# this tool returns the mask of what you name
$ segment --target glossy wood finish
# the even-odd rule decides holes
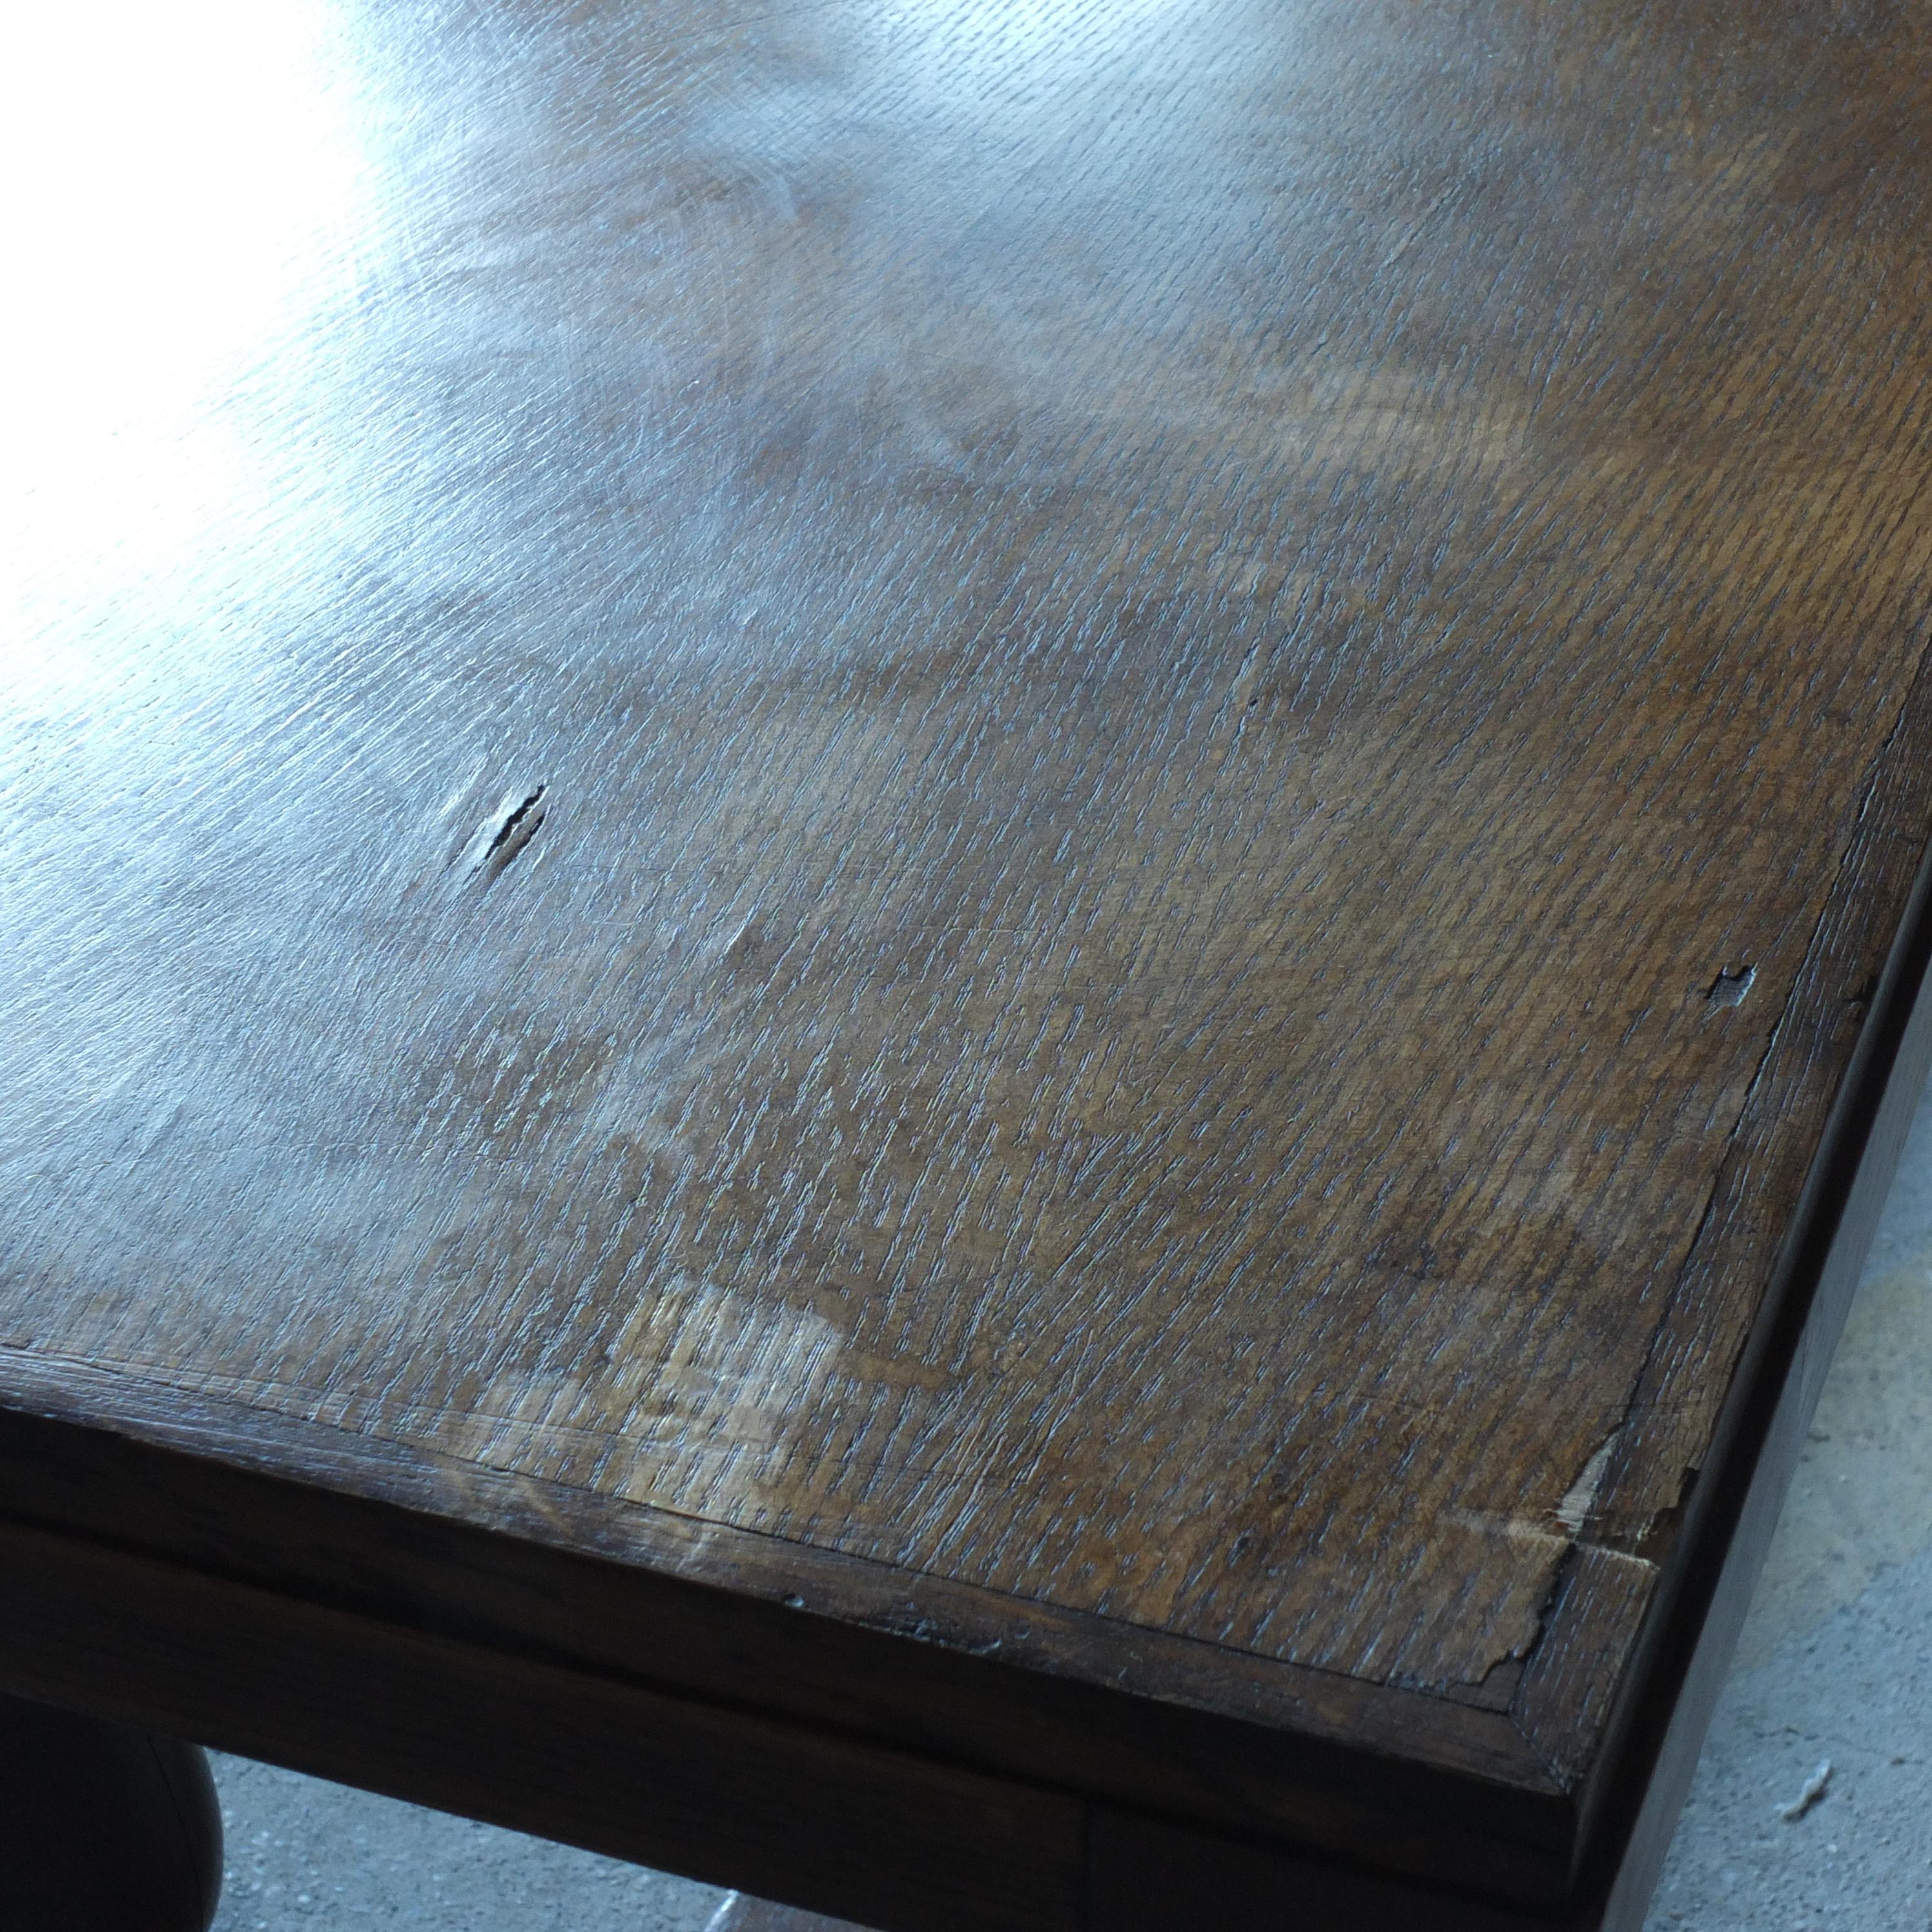
[[[1928,31],[1906,8],[1328,4],[1321,0],[404,7],[312,3],[149,22],[44,52],[46,181],[39,303],[22,310],[18,652],[9,664],[0,1366],[0,1474],[17,1531],[135,1564],[152,1601],[345,1616],[340,1656],[407,1630],[773,1725],[772,1762],[838,1738],[854,1794],[958,1774],[1018,1805],[1012,1867],[1090,1905],[1084,1805],[1227,1833],[1519,1906],[1572,1901],[1620,1782],[1688,1549],[1682,1531],[1851,1068],[1932,823],[1924,657]],[[783,1876],[803,1828],[775,1817],[758,1872]],[[254,1748],[299,1758],[294,1714]]]

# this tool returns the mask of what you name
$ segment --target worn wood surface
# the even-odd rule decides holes
[[[230,1472],[280,1485],[230,1561],[305,1593],[402,1592],[403,1556],[320,1557],[340,1498],[423,1511],[490,1538],[491,1576],[578,1552],[723,1599],[800,1669],[768,1707],[929,1754],[1533,1899],[1568,1884],[1634,1658],[1932,827],[1924,642],[1932,28],[1904,5],[1402,5],[1316,0],[398,6],[320,1],[262,14],[207,4],[64,48],[55,20],[16,124],[33,154],[12,619],[5,677],[0,1394],[15,1408],[146,1444],[155,1505],[106,1521],[74,1486],[70,1528],[218,1568]],[[656,1675],[710,1697],[718,1667],[696,1635],[663,1644]],[[51,1528],[37,1436],[7,1474],[10,1509]],[[1238,1733],[1229,1772],[1162,1743]]]

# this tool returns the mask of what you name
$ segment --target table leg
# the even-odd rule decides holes
[[[206,1932],[214,1916],[223,1873],[219,1805],[205,1754],[196,1746],[24,1699],[0,1695],[0,1919],[10,1932]]]
[[[865,1932],[851,1923],[734,1892],[711,1921],[706,1932]]]

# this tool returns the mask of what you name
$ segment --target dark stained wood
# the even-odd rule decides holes
[[[44,253],[24,318],[16,656],[4,665],[8,1004],[0,1018],[0,1510],[40,1569],[10,1585],[8,1679],[494,1816],[515,1810],[475,1739],[509,1725],[550,1776],[576,1724],[587,1742],[537,1827],[894,1925],[1060,1924],[1126,1910],[1130,1845],[1243,1841],[1270,1871],[1332,1869],[1469,1916],[1594,1910],[1749,1492],[1852,1168],[1910,998],[1908,900],[1932,825],[1925,650],[1932,28],[1902,4],[1386,5],[1324,0],[608,4],[318,0],[247,28],[204,14],[48,61],[50,154],[32,229]],[[703,1767],[648,1819],[598,1796],[632,1721]],[[358,1658],[388,1686],[420,1671],[421,1749],[398,1760]],[[738,1750],[770,1802],[711,1833]],[[904,1848],[868,1879],[848,1804]]]
[[[165,1713],[224,1748],[260,1756],[292,1757],[306,1768],[633,1858],[864,1910],[923,1932],[999,1925],[1034,1932],[1078,1923],[1085,1820],[1074,1801],[844,1744],[838,1739],[286,1600],[28,1530],[0,1530],[0,1616],[10,1679],[52,1702]]]
[[[0,1414],[0,1510],[42,1532],[80,1533],[92,1544],[285,1601],[323,1604],[375,1627],[434,1630],[484,1656],[531,1657],[604,1680],[645,1684],[704,1701],[752,1707],[816,1730],[974,1765],[989,1774],[1030,1778],[1216,1825],[1367,1847],[1381,1828],[1385,1857],[1418,1870],[1521,1891],[1556,1884],[1566,1856],[1568,1810],[1552,1792],[1538,1807],[1497,1776],[1509,1763],[1494,1713],[1461,1712],[1472,1776],[1456,1780],[1400,1766],[1400,1706],[1361,1714],[1370,1759],[1323,1740],[1347,1714],[1338,1697],[1256,1703],[1271,1721],[1241,1723],[1200,1708],[1201,1675],[1174,1676],[1167,1699],[1130,1678],[1126,1699],[1070,1680],[1056,1660],[1076,1653],[1077,1622],[1052,1631],[1022,1668],[959,1653],[928,1620],[917,1591],[882,1580],[862,1628],[829,1628],[752,1593],[692,1586],[674,1576],[676,1551],[617,1536],[628,1526],[574,1516],[566,1494],[520,1484],[494,1492],[511,1531],[496,1536],[422,1513],[434,1491],[408,1511],[235,1471],[65,1422]],[[307,1468],[310,1485],[333,1466],[331,1444],[310,1430],[280,1446],[266,1430],[256,1444]],[[193,1412],[146,1420],[146,1430],[203,1444],[221,1418]],[[182,1710],[152,1708],[124,1691],[113,1711],[205,1735]],[[629,1557],[615,1564],[568,1552],[572,1540]],[[360,1780],[398,1789],[379,1754]],[[312,1769],[296,1738],[268,1754]],[[60,1392],[69,1402],[86,1378],[70,1371]]]
[[[712,1877],[746,1880],[901,1926],[1042,1923],[1154,1932],[1182,1923],[1304,1923],[1352,1932],[1414,1922],[1436,1932],[1524,1932],[1552,1921],[1102,1805],[1077,1819],[1039,1792],[956,1780],[938,1808],[924,1769],[842,1748],[833,1734],[745,1728],[716,1700],[808,1708],[814,1659],[715,1594],[687,1602],[638,1568],[602,1566],[450,1525],[230,1472],[195,1486],[167,1456],[115,1438],[18,1416],[0,1417],[0,1467],[32,1477],[4,1496],[10,1512],[46,1511],[70,1527],[58,1540],[30,1533],[0,1552],[0,1625],[10,1679],[61,1701],[166,1724],[326,1774]],[[1611,1810],[1565,1932],[1637,1932],[1718,1688],[1932,1052],[1932,1001],[1910,1000],[1932,950],[1926,878],[1892,963],[1793,1246],[1762,1352],[1773,1359],[1726,1430],[1725,1453],[1699,1504],[1736,1534],[1702,1534],[1676,1574],[1672,1617],[1647,1667]],[[986,1678],[952,1687],[896,1673],[887,1696],[876,1681],[890,1652],[867,1654],[877,1705],[868,1711],[857,1672],[826,1708],[850,1731],[886,1706],[932,1708],[951,1743],[996,1740],[1015,1716]],[[714,1932],[842,1932],[846,1922],[746,1898]],[[73,1559],[74,1524],[190,1546],[190,1572],[92,1546]],[[304,1540],[266,1591],[219,1573],[268,1556],[270,1524],[294,1504]],[[710,1672],[706,1703],[627,1694],[641,1676],[692,1660]],[[1051,1698],[1042,1696],[1016,1734],[1052,1746]],[[208,1520],[183,1520],[181,1494],[200,1486]],[[1172,1731],[1163,1740],[1186,1786],[1188,1744]],[[302,1598],[326,1589],[331,1612],[307,1615]],[[1058,1829],[1013,1832],[1031,1810]],[[1089,1787],[1106,1787],[1100,1760],[1084,1768]],[[1205,1749],[1240,1748],[1225,1731]],[[454,1635],[424,1643],[426,1624]]]
[[[1640,1932],[1724,1677],[1932,1064],[1932,1000],[1925,987],[1932,964],[1932,868],[1922,866],[1894,950],[1875,990],[1860,1042],[1720,1424],[1674,1563],[1629,1673],[1634,1690],[1624,1699],[1619,1730],[1605,1746],[1612,1774],[1597,1780],[1586,1894],[1604,1898],[1604,1932]]]

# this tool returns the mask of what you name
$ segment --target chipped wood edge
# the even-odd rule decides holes
[[[1513,1714],[1534,1747],[1539,1695],[1550,1696],[1566,1660],[1593,1647],[1622,1660],[1596,1684],[1601,1709],[1580,1799],[1578,1897],[1598,1899],[1597,1916],[1582,1922],[1606,1932],[1640,1932],[1755,1586],[1932,1062],[1932,767],[1900,772],[1902,794],[1874,836],[1881,841],[1913,840],[1909,888],[1860,1036],[1839,1083],[1796,1212],[1780,1246],[1757,1318],[1740,1354],[1706,1458],[1658,1581],[1634,1614],[1596,1600],[1555,1598]],[[1922,663],[1900,721],[1932,727],[1932,659]],[[1870,894],[1870,869],[1841,879],[1843,895]],[[1618,1640],[1615,1626],[1628,1617],[1634,1625]]]
[[[1356,1856],[1432,1874],[1456,1869],[1513,1896],[1550,1898],[1567,1869],[1574,1809],[1539,1768],[1504,1714],[1256,1661],[1183,1638],[1148,1644],[1136,1633],[886,1568],[440,1458],[341,1436],[340,1432],[172,1393],[160,1385],[10,1352],[0,1358],[0,1408],[19,1419],[0,1430],[0,1518],[245,1583],[267,1583],[292,1600],[350,1601],[358,1588],[380,1618],[399,1601],[422,1626],[477,1634],[478,1588],[502,1600],[488,1640],[538,1654],[554,1653],[558,1629],[529,1607],[535,1598],[601,1606],[573,1614],[572,1654],[590,1668],[634,1671],[685,1696],[744,1701],[748,1692],[718,1677],[716,1660],[680,1651],[675,1596],[729,1592],[739,1640],[781,1648],[786,1720],[837,1728],[841,1694],[863,1653],[868,1737],[1198,1825],[1244,1830],[1281,1845],[1352,1844]],[[1024,1610],[1031,1618],[1025,1640],[1007,1649],[973,1640]],[[808,1604],[836,1583],[838,1616],[820,1618]],[[113,1480],[88,1481],[87,1456],[111,1458]]]

